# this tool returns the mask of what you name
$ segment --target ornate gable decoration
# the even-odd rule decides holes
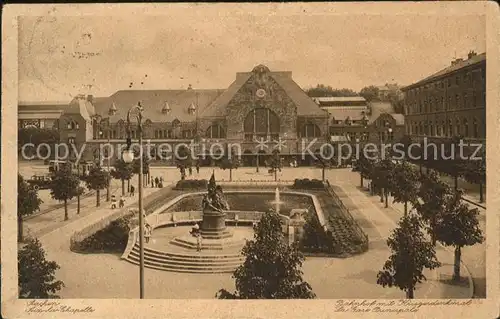
[[[267,88],[269,79],[269,77],[268,73],[270,72],[269,68],[261,64],[261,65],[256,66],[252,71],[254,75],[256,85],[261,88]]]
[[[108,115],[115,115],[117,111],[117,108],[114,102],[113,102],[108,112]]]

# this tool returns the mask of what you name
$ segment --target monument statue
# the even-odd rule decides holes
[[[231,232],[226,228],[225,221],[225,211],[230,209],[227,201],[220,186],[216,185],[214,173],[213,173],[209,181],[207,189],[207,194],[204,195],[202,201],[202,223],[200,233],[203,238],[214,239],[226,238],[231,237]]]
[[[212,174],[208,184],[207,190],[207,194],[204,195],[202,202],[202,207],[203,211],[210,210],[220,212],[230,209],[226,199],[223,193],[221,186],[216,185],[214,174]]]

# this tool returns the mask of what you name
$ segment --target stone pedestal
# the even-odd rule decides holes
[[[200,228],[200,233],[202,238],[209,239],[217,239],[228,238],[232,236],[231,232],[226,228],[225,221],[225,213],[217,211],[209,210],[204,210],[202,217],[202,224]]]

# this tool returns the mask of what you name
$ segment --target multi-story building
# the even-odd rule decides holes
[[[199,90],[190,87],[184,90],[129,90],[119,91],[108,97],[78,96],[65,107],[59,117],[58,126],[61,142],[75,143],[78,147],[85,145],[83,158],[89,160],[100,156],[100,145],[106,142],[113,144],[124,144],[127,134],[126,116],[131,106],[140,102],[144,109],[143,116],[143,137],[155,159],[164,155],[165,147],[160,149],[161,145],[170,145],[166,149],[175,149],[176,145],[195,141],[198,145],[196,152],[200,156],[223,152],[218,147],[223,144],[227,147],[237,145],[245,165],[253,165],[271,155],[274,150],[279,150],[282,157],[293,159],[304,152],[304,144],[315,151],[328,141],[328,113],[320,108],[293,80],[291,72],[272,72],[265,66],[259,65],[250,72],[237,73],[234,81],[227,89]],[[135,122],[131,127],[132,141],[136,144],[138,135]],[[170,159],[165,162],[173,164],[174,160]],[[35,109],[34,116],[39,113]]]
[[[119,156],[118,144],[123,147],[128,134],[127,114],[131,107],[139,102],[143,107],[143,141],[152,157],[168,165],[176,164],[171,152],[180,144],[194,144],[194,153],[206,164],[213,164],[211,156],[232,150],[240,155],[244,165],[260,165],[277,150],[285,161],[297,160],[303,164],[312,164],[312,156],[307,156],[308,152],[317,153],[325,143],[340,141],[370,140],[376,142],[399,139],[404,129],[404,117],[400,114],[395,114],[390,104],[382,102],[367,104],[363,98],[320,98],[314,101],[293,81],[291,72],[274,72],[260,64],[250,72],[239,72],[227,89],[199,90],[191,87],[181,90],[121,90],[108,97],[98,97],[79,95],[66,105],[56,105],[49,110],[45,107],[20,107],[20,127],[32,124],[38,127],[46,127],[50,116],[58,132],[60,143],[75,144],[77,149],[84,147],[82,160],[95,160],[103,155],[102,145],[109,142],[115,149],[111,163]],[[135,148],[139,138],[134,117],[129,130]],[[30,124],[26,120],[38,121]]]
[[[368,103],[363,97],[356,96],[354,97],[326,97],[314,98],[317,104],[329,114],[329,130],[330,140],[334,142],[357,141],[355,140],[374,142],[398,141],[404,134],[404,115],[396,113],[390,102],[372,102]]]
[[[390,83],[386,83],[386,84],[381,86],[377,86],[378,90],[378,99],[384,101],[388,100],[392,94],[399,99],[403,99],[403,94],[400,87],[396,84],[395,83],[391,84]]]
[[[466,60],[460,58],[452,61],[451,65],[440,71],[402,89],[404,93],[405,117],[406,133],[417,140],[421,140],[425,137],[437,138],[458,136],[467,139],[478,140],[484,142],[486,135],[486,120],[485,116],[486,106],[486,54],[477,54],[471,50]]]

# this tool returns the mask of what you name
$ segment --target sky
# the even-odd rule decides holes
[[[23,17],[19,19],[19,99],[23,101],[68,101],[77,94],[91,94],[95,96],[108,96],[119,90],[132,89],[184,89],[190,84],[196,89],[226,89],[235,78],[237,72],[249,72],[255,65],[264,64],[274,71],[292,71],[292,78],[304,89],[320,83],[337,88],[348,88],[358,91],[364,86],[384,84],[391,81],[406,86],[448,66],[454,57],[465,57],[470,50],[481,53],[486,51],[485,17],[477,15],[345,15],[269,12],[251,13],[198,8],[194,6],[188,11],[184,8],[172,8],[167,15],[147,16],[139,14],[132,16],[63,16]]]

